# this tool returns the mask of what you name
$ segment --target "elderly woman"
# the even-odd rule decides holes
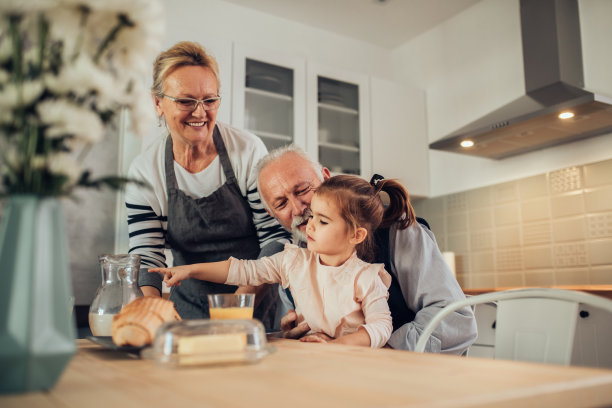
[[[161,296],[161,277],[154,273],[147,273],[149,267],[166,267],[164,248],[171,248],[174,265],[225,260],[231,257],[254,259],[261,253],[268,255],[283,248],[278,243],[287,237],[286,231],[262,208],[256,184],[255,165],[267,152],[263,142],[252,134],[215,121],[221,100],[219,94],[220,85],[217,62],[198,43],[180,42],[158,56],[154,63],[152,95],[156,112],[160,122],[165,121],[169,134],[157,141],[134,160],[129,171],[129,177],[145,181],[153,187],[149,189],[131,185],[126,189],[126,203],[128,215],[130,253],[140,254],[142,261],[139,282],[144,295]],[[234,292],[236,287],[191,279],[172,289],[170,296],[182,318],[208,318],[207,294]],[[255,316],[265,321],[271,318],[276,303],[275,290],[259,289]]]

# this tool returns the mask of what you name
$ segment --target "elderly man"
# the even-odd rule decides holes
[[[394,279],[389,291],[389,303],[393,321],[393,333],[388,343],[391,348],[413,350],[424,327],[437,312],[449,303],[464,298],[464,294],[446,264],[439,250],[433,234],[428,228],[416,223],[401,231],[396,226],[386,229],[379,228],[375,235],[375,242],[377,247],[376,262],[383,263]],[[286,146],[268,153],[258,164],[258,188],[264,207],[283,227],[292,232],[294,241],[305,241],[305,229],[308,217],[310,203],[314,190],[331,175],[328,169],[309,159],[302,150],[294,146]],[[463,355],[476,338],[477,333],[474,315],[470,308],[466,307],[447,317],[438,327],[430,338],[425,351]],[[281,327],[289,337],[300,337],[310,329],[305,323],[295,326],[297,314],[290,310],[281,320]]]

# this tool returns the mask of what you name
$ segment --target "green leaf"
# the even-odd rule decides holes
[[[150,188],[150,184],[138,180],[120,176],[107,176],[95,179],[90,179],[90,172],[86,170],[81,178],[77,184],[78,186],[83,187],[93,188],[100,189],[105,187],[114,190],[118,190],[124,188],[126,184],[133,183],[139,186],[143,187]]]

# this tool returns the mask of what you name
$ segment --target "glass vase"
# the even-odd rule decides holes
[[[74,319],[71,312],[72,295],[65,218],[60,200],[55,198],[45,198],[34,195],[14,195],[5,204],[0,224],[0,340],[0,393],[11,393],[46,390],[54,386],[76,351]]]

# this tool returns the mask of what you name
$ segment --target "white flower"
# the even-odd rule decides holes
[[[129,19],[137,25],[156,25],[158,19],[163,18],[163,8],[160,2],[153,2],[149,0],[132,0],[128,1],[124,0],[112,0],[98,1],[90,0],[91,7],[95,10],[110,12],[117,14],[121,13],[129,17]]]
[[[91,8],[96,5],[101,3],[104,4],[104,1],[96,0],[55,0],[59,2],[59,6],[66,7],[70,7],[85,6],[89,8]]]
[[[117,120],[121,109],[127,108],[130,114],[128,123],[137,134],[142,135],[154,121],[147,81],[151,74],[151,63],[161,44],[164,22],[163,8],[159,0],[0,0],[0,67],[0,119],[0,123],[15,134],[0,134],[0,163],[7,176],[1,189],[7,193],[24,191],[44,195],[69,194],[79,181],[84,171],[79,165],[84,148],[102,139],[111,118]],[[68,175],[69,181],[60,185],[43,185],[31,180],[40,180],[43,172]],[[30,145],[46,146],[46,153],[32,157]],[[44,27],[48,26],[44,44],[40,44],[40,29]],[[17,65],[9,63],[17,55],[23,64]],[[45,142],[40,138],[61,139],[53,143]],[[22,70],[6,71],[20,66]],[[32,173],[34,177],[22,176]],[[28,109],[16,109],[22,106]]]
[[[8,24],[3,24],[4,22],[0,24],[0,39],[0,63],[6,61],[12,57],[12,46],[10,37],[6,34],[8,30]]]
[[[23,51],[23,65],[26,66],[38,66],[40,63],[40,59],[39,50],[35,47],[30,47]]]
[[[46,137],[53,138],[70,135],[87,144],[92,144],[98,141],[103,137],[104,131],[104,127],[98,115],[94,112],[81,106],[65,100],[47,100],[37,105],[37,111],[42,122],[50,126],[46,132]]]
[[[0,69],[0,83],[3,84],[7,83],[10,79],[10,75],[7,71]]]
[[[30,164],[31,168],[38,170],[43,169],[46,167],[47,161],[47,157],[43,155],[35,155],[31,160]]]
[[[74,157],[68,153],[61,152],[50,155],[48,159],[48,168],[51,173],[57,175],[59,174],[67,176],[69,180],[69,186],[74,186],[81,176],[82,171],[81,167]]]
[[[44,89],[43,83],[39,80],[29,81],[23,83],[21,87],[13,83],[8,83],[0,93],[0,109],[9,109],[21,106],[27,106],[40,97]]]
[[[7,109],[0,109],[0,124],[8,124],[13,122],[14,118],[11,111]]]
[[[0,14],[16,13],[33,12],[48,10],[55,8],[58,4],[58,0],[3,0],[0,4]]]
[[[6,146],[2,146],[2,157],[5,161],[5,165],[12,168],[20,168],[20,156],[18,153],[16,146],[10,144]]]
[[[79,39],[85,35],[81,26],[82,11],[76,7],[59,7],[46,13],[49,23],[49,34],[50,38],[61,41],[62,45],[62,59],[66,64],[78,51],[77,46]]]
[[[48,74],[45,76],[44,80],[49,90],[56,95],[65,95],[71,92],[78,96],[86,96],[92,92],[96,93],[97,97],[96,101],[99,109],[115,109],[117,104],[114,100],[117,93],[117,86],[115,78],[108,72],[103,70],[96,66],[90,58],[82,54],[80,54],[73,63],[64,66],[58,75]]]

